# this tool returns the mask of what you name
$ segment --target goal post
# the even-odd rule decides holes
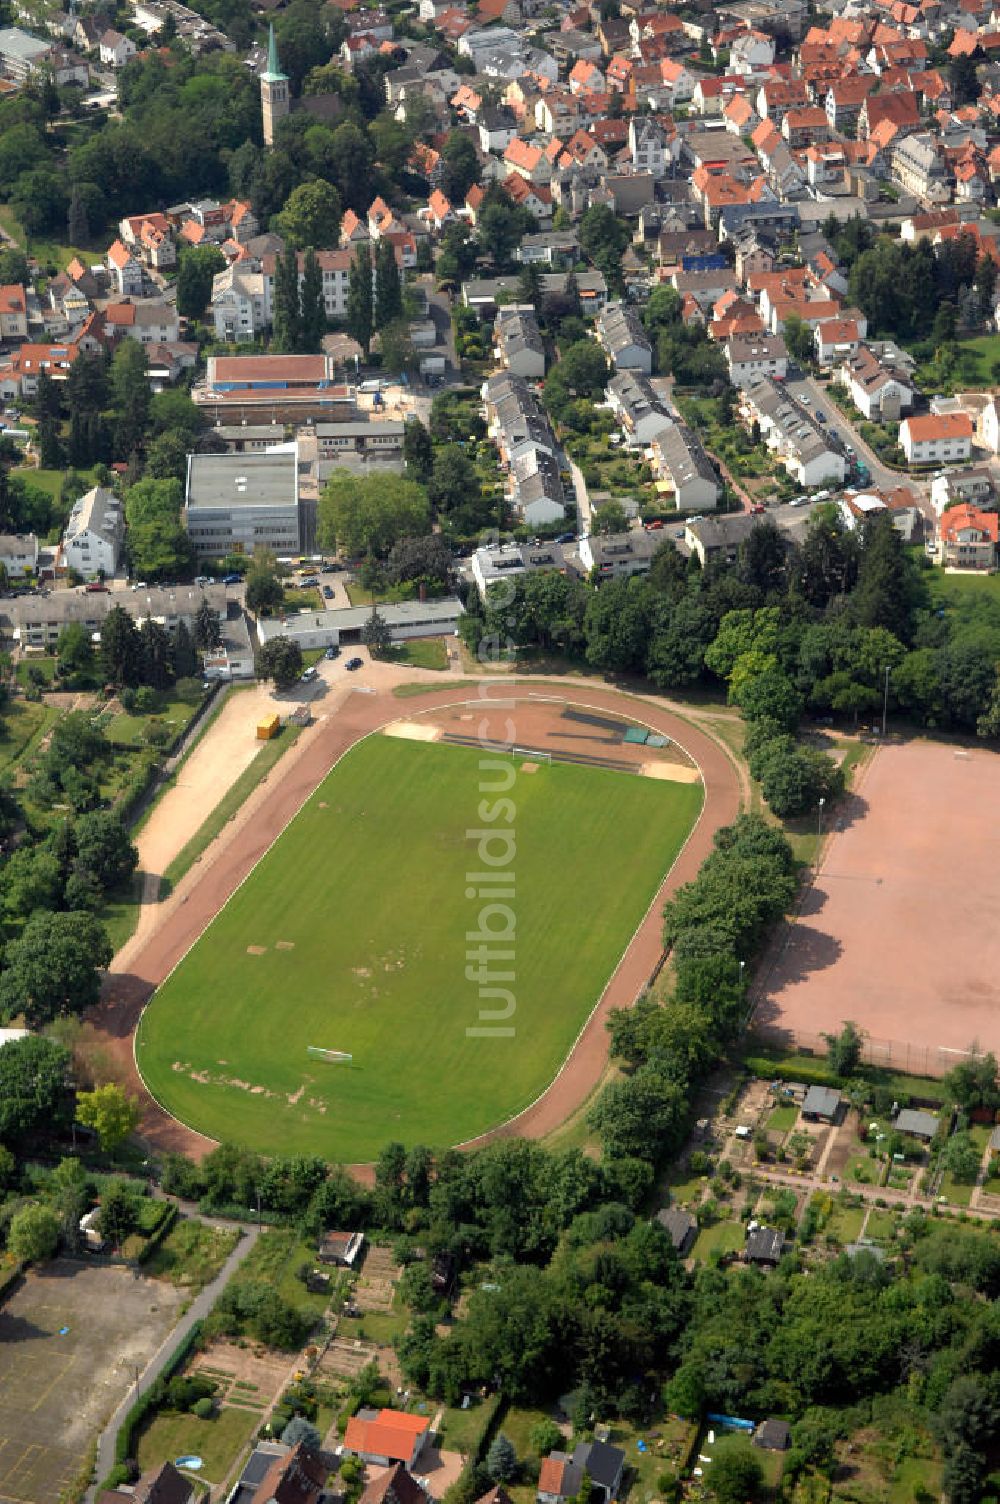
[[[353,1061],[353,1054],[311,1045],[307,1049],[307,1054],[312,1058],[319,1059],[329,1063],[349,1063]]]
[[[543,763],[551,764],[553,760],[552,754],[550,751],[514,745],[509,748],[509,754],[513,758],[526,758]]]

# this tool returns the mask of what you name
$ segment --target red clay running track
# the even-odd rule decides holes
[[[480,1145],[499,1135],[541,1138],[561,1125],[595,1089],[608,1062],[607,1016],[613,1008],[632,1006],[661,957],[661,908],[675,888],[693,878],[711,846],[715,830],[736,818],[742,803],[743,779],[727,749],[708,734],[669,710],[662,700],[629,695],[591,683],[508,679],[484,681],[481,689],[454,686],[403,701],[387,693],[351,694],[335,713],[306,733],[308,741],[264,790],[253,817],[218,842],[209,859],[196,866],[165,906],[163,922],[152,931],[127,973],[109,974],[102,1003],[89,1014],[99,1044],[115,1061],[119,1075],[143,1103],[141,1131],[153,1149],[201,1157],[215,1144],[171,1116],[149,1097],[135,1065],[132,1038],[144,1005],[338,760],[358,740],[394,720],[447,706],[480,701],[495,706],[507,700],[545,698],[634,718],[675,740],[698,764],[706,787],[702,815],[558,1074],[544,1093],[519,1115],[464,1146]]]

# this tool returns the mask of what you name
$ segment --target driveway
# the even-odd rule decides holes
[[[805,398],[805,406],[814,414],[818,411],[822,412],[827,420],[830,431],[849,443],[871,471],[871,484],[875,487],[888,490],[902,484],[917,486],[917,482],[904,471],[891,469],[880,460],[853,424],[832,401],[829,392],[812,376],[804,375],[795,379],[789,378],[785,384],[786,390],[800,402]]]
[[[587,486],[582,472],[577,464],[569,458],[569,466],[574,488],[578,519],[577,533],[581,536],[589,534],[591,526],[592,512]]]

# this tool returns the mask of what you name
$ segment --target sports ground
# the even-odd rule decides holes
[[[467,872],[482,869],[470,831],[485,825],[479,802],[493,803],[501,776],[478,748],[375,736],[359,742],[334,767],[158,991],[135,1037],[137,1060],[148,1089],[165,1109],[205,1136],[238,1140],[264,1151],[317,1152],[331,1159],[373,1160],[389,1138],[440,1145],[471,1139],[529,1106],[553,1080],[695,823],[704,797],[700,783],[639,776],[607,767],[523,757],[513,761],[512,817],[490,825],[514,832],[514,995],[513,1035],[469,1036],[480,1022],[477,982],[466,978],[468,933],[476,930],[481,900],[467,897]],[[350,1063],[331,1064],[308,1055],[310,1045],[351,1053]]]
[[[880,748],[847,806],[842,829],[830,835],[816,880],[793,924],[786,927],[770,970],[761,983],[754,1027],[784,1043],[822,1049],[822,1033],[837,1032],[848,1018],[868,1033],[867,1056],[874,1063],[913,1073],[941,1076],[975,1043],[1000,1053],[1000,926],[995,922],[1000,898],[1000,757],[984,748],[916,741]]]

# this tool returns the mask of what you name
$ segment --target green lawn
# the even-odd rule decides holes
[[[745,1230],[742,1224],[724,1221],[704,1229],[699,1232],[692,1251],[693,1258],[708,1263],[713,1255],[724,1255],[736,1252],[743,1248],[745,1241]]]
[[[144,1272],[149,1276],[166,1279],[171,1283],[194,1292],[199,1291],[218,1274],[237,1241],[237,1231],[214,1227],[195,1218],[180,1218],[155,1252],[145,1263]]]
[[[61,716],[62,711],[38,701],[33,702],[20,699],[10,701],[4,710],[0,724],[0,774],[7,774],[22,760],[28,751],[33,749]]]
[[[897,1220],[893,1214],[887,1211],[876,1209],[871,1209],[865,1229],[865,1239],[880,1242],[889,1242],[894,1239],[897,1225]]]
[[[798,1119],[799,1113],[798,1106],[793,1103],[784,1103],[773,1110],[767,1119],[767,1131],[779,1133],[787,1133],[794,1127]]]
[[[448,665],[447,647],[443,638],[431,638],[407,640],[395,645],[389,656],[389,661],[416,668],[435,670],[446,670]]]
[[[213,1484],[221,1483],[235,1462],[239,1451],[249,1441],[252,1430],[259,1424],[259,1415],[247,1410],[224,1406],[210,1419],[202,1420],[189,1413],[160,1412],[138,1437],[137,1459],[143,1471],[185,1455],[201,1456],[204,1466],[195,1476]]]
[[[43,267],[50,263],[55,263],[61,271],[77,255],[86,265],[96,258],[101,260],[100,253],[66,245],[50,239],[34,237],[28,238],[14,211],[9,205],[0,207],[0,223],[15,242],[30,255],[36,258]]]
[[[856,1242],[859,1238],[864,1220],[865,1208],[835,1205],[823,1231],[839,1244],[844,1245]]]
[[[583,766],[552,764],[518,776],[510,792],[514,818],[494,803],[510,765],[465,748],[370,737],[343,758],[160,990],[139,1026],[136,1051],[149,1088],[169,1110],[212,1137],[234,1139],[265,1151],[321,1153],[329,1159],[373,1159],[387,1137],[439,1146],[471,1137],[529,1104],[552,1079],[684,840],[701,806],[701,786],[664,783]],[[467,876],[507,849],[506,830],[517,841],[511,910],[466,895]],[[487,924],[515,927],[511,945],[493,938],[491,950],[514,949],[514,959],[494,958],[492,980],[466,976],[481,909]],[[308,1045],[351,1052],[352,1064],[330,1065],[308,1057]],[[513,972],[514,1013],[495,971]],[[479,999],[480,984],[501,994]],[[480,1007],[500,1016],[481,1021]]]

